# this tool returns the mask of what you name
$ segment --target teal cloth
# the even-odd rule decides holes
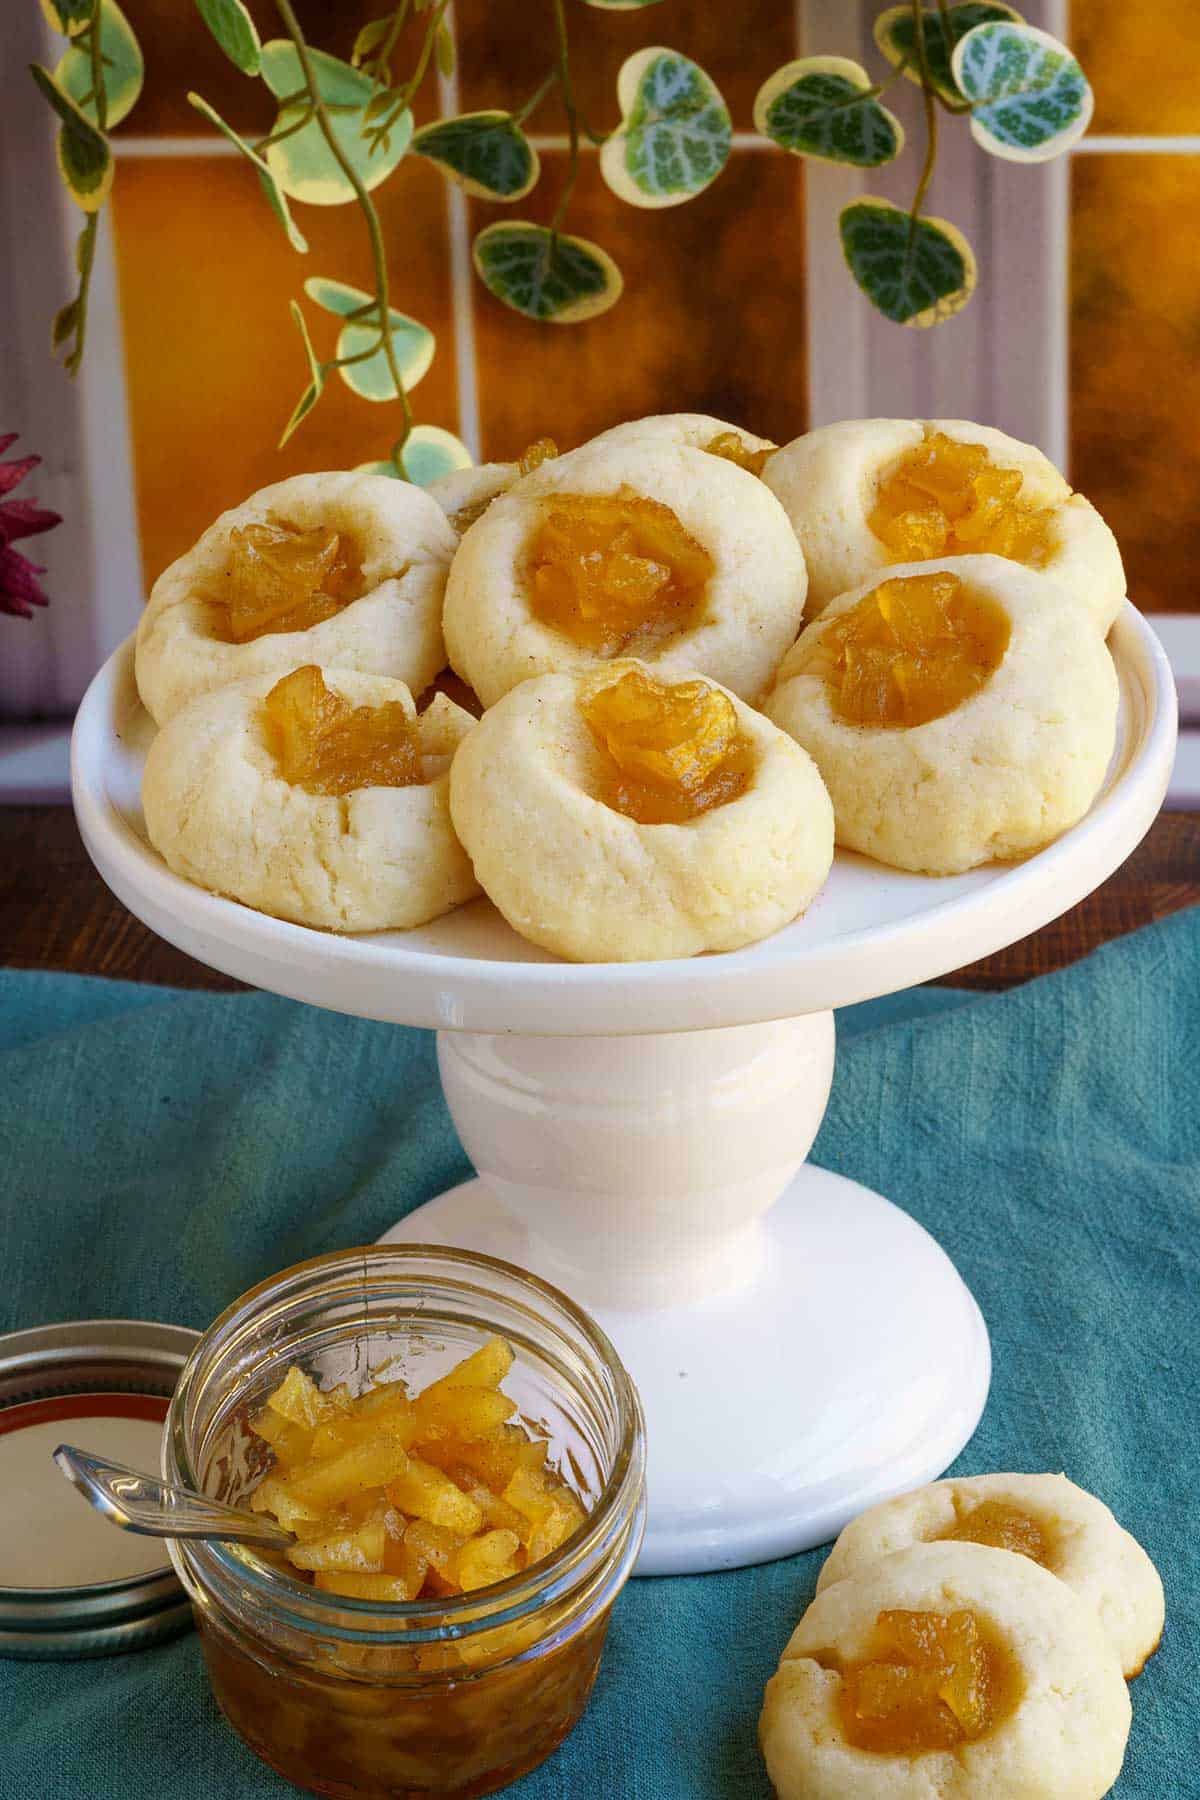
[[[1200,1587],[1196,1549],[1200,1144],[1200,910],[1110,945],[1079,966],[998,997],[925,989],[844,1012],[837,1080],[813,1158],[889,1195],[934,1231],[975,1291],[991,1329],[996,1373],[986,1416],[955,1470],[1061,1469],[1104,1498],[1148,1547],[1166,1579],[1169,1618],[1163,1648],[1134,1688],[1135,1722],[1119,1800],[1200,1797]],[[95,1314],[144,1316],[201,1326],[250,1283],[299,1258],[374,1238],[398,1216],[465,1176],[468,1168],[440,1096],[430,1036],[335,1016],[263,995],[201,996],[10,971],[0,975],[0,1155],[4,1200],[0,1330]],[[768,1800],[754,1733],[762,1687],[814,1586],[822,1550],[743,1572],[631,1582],[620,1602],[589,1714],[558,1755],[512,1790],[515,1800]],[[258,1763],[218,1720],[191,1634],[166,1646],[99,1662],[58,1665],[0,1662],[0,1800],[280,1800],[294,1790]]]

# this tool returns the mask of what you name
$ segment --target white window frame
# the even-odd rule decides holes
[[[72,289],[74,242],[82,217],[61,191],[53,153],[54,123],[26,72],[30,60],[52,64],[62,49],[33,4],[22,3],[9,22],[8,54],[0,68],[0,316],[8,322],[0,371],[0,429],[21,432],[21,448],[39,449],[47,460],[30,489],[64,514],[64,525],[32,546],[46,564],[55,604],[26,631],[18,622],[0,624],[0,719],[70,712],[96,666],[136,624],[143,595],[126,390],[110,217],[102,221],[93,287],[88,357],[75,384],[53,367],[47,350],[48,320]],[[898,168],[869,173],[810,163],[806,183],[807,320],[811,422],[867,416],[979,417],[1039,446],[1061,467],[1067,462],[1069,157],[1034,169],[1008,164],[969,149],[951,121],[930,199],[931,210],[954,219],[977,248],[986,276],[968,309],[933,332],[904,332],[880,318],[853,290],[838,249],[837,214],[854,196],[871,191],[907,203],[923,129],[916,89],[901,81],[887,102],[904,118],[912,149]],[[62,800],[67,790],[65,725],[0,725],[0,800]],[[477,455],[479,438],[469,230],[464,196],[446,184],[461,435]],[[797,54],[835,51],[877,66],[870,29],[882,0],[794,0]],[[1199,612],[1156,617],[1179,683],[1185,718],[1200,726],[1200,616]],[[119,139],[118,157],[237,154],[224,139]],[[1072,153],[1200,153],[1200,139],[1091,136]],[[1200,807],[1200,730],[1185,734],[1169,805]],[[1025,0],[1025,14],[1057,35],[1066,35],[1067,0]],[[754,134],[737,133],[736,147],[781,155]],[[456,77],[440,81],[443,109],[458,109]],[[564,148],[565,138],[537,138],[541,149]]]

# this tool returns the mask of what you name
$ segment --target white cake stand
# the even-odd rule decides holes
[[[1083,822],[1034,859],[940,880],[913,877],[843,853],[807,916],[751,949],[682,962],[571,966],[529,946],[482,900],[416,931],[342,938],[278,921],[198,889],[172,874],[146,841],[139,800],[141,763],[153,728],[137,702],[128,644],[97,675],[78,713],[73,746],[73,797],[84,842],[109,887],[150,928],[195,957],[256,986],[348,1014],[436,1029],[445,1098],[479,1177],[410,1213],[386,1237],[489,1251],[547,1277],[590,1309],[611,1335],[642,1392],[648,1422],[650,1520],[639,1572],[657,1574],[742,1566],[823,1542],[864,1505],[939,1475],[974,1432],[991,1376],[987,1332],[976,1304],[940,1247],[908,1215],[858,1184],[804,1162],[826,1107],[834,1061],[833,1009],[930,979],[1014,942],[1069,908],[1114,871],[1149,828],[1166,790],[1175,745],[1175,690],[1162,648],[1138,613],[1127,605],[1110,639],[1122,693],[1119,743],[1102,795]]]

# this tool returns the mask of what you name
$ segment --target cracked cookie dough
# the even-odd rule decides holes
[[[600,442],[546,462],[494,502],[463,538],[447,584],[444,623],[450,664],[489,707],[521,681],[543,673],[594,666],[617,655],[632,655],[667,671],[693,670],[713,677],[744,699],[756,699],[800,626],[806,583],[803,559],[783,509],[762,482],[734,464],[686,445]]]
[[[821,1571],[817,1593],[861,1568],[919,1542],[962,1540],[985,1543],[1029,1557],[1058,1577],[1096,1612],[1129,1680],[1136,1676],[1159,1645],[1165,1620],[1162,1581],[1144,1548],[1119,1524],[1107,1505],[1061,1475],[999,1473],[940,1481],[872,1507],[845,1527]]]
[[[281,675],[305,662],[403,680],[415,693],[425,689],[445,662],[440,616],[445,584],[456,540],[440,506],[418,487],[385,476],[353,471],[295,476],[266,488],[224,514],[157,580],[137,634],[136,677],[142,701],[159,726],[199,695],[260,674]]]
[[[519,685],[488,712],[462,744],[451,769],[451,817],[482,887],[515,930],[536,944],[575,961],[629,961],[679,957],[737,948],[777,930],[804,910],[824,882],[833,858],[833,811],[813,763],[784,733],[714,683],[625,660],[601,669],[547,674]]]
[[[1064,478],[1040,451],[994,429],[966,421],[850,420],[817,428],[779,450],[768,462],[762,478],[784,505],[803,548],[809,574],[808,617],[816,617],[831,600],[893,563],[928,556],[1003,550],[1006,541],[1018,560],[1039,568],[1077,598],[1105,634],[1111,626],[1127,592],[1122,560],[1111,530],[1085,496],[1073,493]],[[977,448],[963,460],[983,468],[954,467],[964,445]],[[951,449],[930,456],[948,439]]]
[[[896,565],[831,603],[784,658],[763,711],[812,755],[832,796],[839,844],[900,868],[927,874],[956,874],[990,860],[1023,857],[1051,842],[1086,814],[1103,781],[1115,740],[1119,688],[1111,657],[1088,612],[1048,577],[995,555]],[[909,625],[884,628],[876,615],[886,594],[891,614],[909,609],[908,595],[939,594],[949,584],[950,599],[939,600],[924,648],[912,651]]]
[[[759,1738],[778,1800],[1099,1800],[1120,1773],[1131,1721],[1130,1698],[1119,1664],[1094,1611],[1061,1581],[1024,1557],[971,1543],[922,1543],[850,1574],[821,1591],[795,1630],[765,1693]]]
[[[171,869],[192,882],[279,918],[339,932],[408,928],[429,921],[479,893],[471,866],[450,825],[447,769],[457,747],[476,722],[442,694],[418,718],[408,689],[398,681],[351,671],[305,667],[285,679],[319,676],[327,693],[357,709],[399,706],[414,726],[415,780],[405,785],[365,785],[345,791],[315,792],[282,773],[290,747],[272,724],[265,702],[285,684],[269,673],[203,696],[177,714],[155,737],[147,757],[141,794],[148,836]],[[368,754],[378,756],[380,746],[368,743]],[[340,789],[336,775],[324,785]]]

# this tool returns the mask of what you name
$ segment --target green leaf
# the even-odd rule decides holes
[[[931,326],[953,315],[967,303],[975,286],[975,260],[968,242],[954,226],[943,220],[923,217],[914,222],[908,213],[881,198],[866,197],[845,207],[840,216],[840,232],[845,259],[857,284],[882,314],[894,322],[917,327]]]
[[[412,141],[413,152],[438,164],[469,193],[489,200],[514,201],[525,196],[536,184],[540,175],[540,165],[536,150],[514,119],[503,111],[480,111],[438,121],[417,131]]]
[[[197,9],[215,40],[238,69],[248,76],[258,76],[261,66],[261,40],[251,15],[241,0],[196,0]]]
[[[370,293],[334,279],[316,276],[308,278],[304,284],[304,289],[309,298],[326,311],[338,316],[347,317],[371,305],[374,298]]]
[[[391,14],[371,21],[363,26],[356,37],[351,54],[351,63],[356,68],[387,38],[392,22]]]
[[[118,125],[131,111],[141,92],[144,74],[143,57],[135,34],[114,0],[101,0],[101,25],[100,38],[106,101],[107,128]],[[98,115],[93,90],[93,75],[90,51],[76,45],[67,50],[54,71],[54,78],[60,89],[73,99],[87,118],[95,123]]]
[[[927,11],[923,15],[923,34],[927,62],[934,87],[948,102],[961,102],[963,97],[957,88],[951,68],[951,53],[956,43],[970,30],[981,23],[996,21],[1021,21],[1021,15],[1012,7],[987,0],[965,0],[946,9],[950,30],[948,43],[940,12]],[[903,1],[878,15],[873,29],[876,46],[895,68],[903,65],[906,78],[920,85],[920,73],[912,8],[908,0]]]
[[[509,307],[535,320],[565,324],[579,322],[608,310],[619,299],[624,283],[619,269],[605,251],[588,240],[559,233],[555,235],[547,227],[524,221],[494,223],[479,233],[474,240],[473,259],[478,275],[491,293]]]
[[[895,159],[905,143],[901,122],[872,95],[870,78],[860,64],[840,57],[816,56],[790,62],[770,76],[759,91],[754,104],[754,125],[762,135],[791,152],[856,167],[876,167]]]
[[[339,368],[338,372],[345,385],[362,398],[376,402],[397,400],[399,394],[379,332],[377,320],[346,323],[338,336],[337,358],[358,357],[378,343],[380,347],[362,360]],[[433,359],[436,343],[433,333],[419,322],[393,309],[389,309],[389,333],[394,357],[404,391],[410,392],[425,375]]]
[[[1001,158],[1022,162],[1042,162],[1061,154],[1084,134],[1093,114],[1094,96],[1081,67],[1070,51],[1051,35],[1028,25],[1006,22],[978,25],[957,43],[952,60],[953,74],[964,95],[972,102],[971,134],[982,147]]]
[[[112,187],[114,170],[111,149],[104,135],[99,132],[70,97],[60,89],[48,71],[34,63],[30,71],[38,87],[62,122],[57,143],[57,154],[60,173],[70,195],[85,212],[99,211]]]
[[[457,436],[439,427],[428,425],[417,425],[412,429],[403,446],[401,459],[406,476],[414,485],[425,486],[456,470],[471,467],[473,460],[468,449]]]
[[[623,121],[600,151],[600,171],[608,186],[622,199],[646,209],[678,205],[701,193],[721,172],[730,154],[732,130],[729,112],[717,87],[697,64],[671,49],[652,47],[637,52],[624,62],[618,77],[618,99]]]
[[[300,253],[307,253],[308,243],[295,224],[285,197],[268,165],[252,146],[224,121],[211,105],[202,96],[190,91],[186,97],[190,105],[210,121],[242,154],[255,168],[267,200],[280,223],[293,249]]]
[[[310,372],[310,381],[303,393],[285,427],[277,447],[281,450],[320,398],[324,386],[325,370],[316,356],[303,312],[295,301],[291,301],[288,308],[301,336]]]
[[[51,28],[63,35],[72,38],[84,31],[91,21],[93,9],[93,0],[41,0],[41,10]]]
[[[405,154],[412,136],[412,114],[405,109],[386,139],[377,144],[365,135],[365,110],[374,92],[371,78],[347,63],[318,50],[310,50],[318,91],[331,112],[331,123],[336,140],[368,190],[374,189],[392,173]],[[293,135],[267,148],[266,159],[279,185],[291,198],[315,205],[341,205],[356,199],[353,187],[330,150],[317,119],[313,118]],[[271,91],[281,100],[306,86],[296,49],[288,40],[272,40],[262,47],[262,75]],[[308,108],[307,96],[280,109],[275,124],[276,131],[298,123]]]
[[[57,349],[73,335],[78,325],[80,308],[77,297],[66,304],[55,314],[52,324],[52,348]]]

